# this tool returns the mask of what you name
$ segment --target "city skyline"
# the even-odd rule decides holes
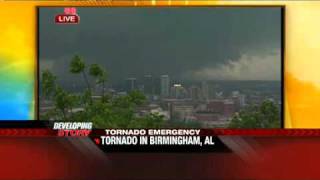
[[[244,126],[261,127],[280,127],[282,109],[282,74],[281,25],[282,9],[278,7],[251,8],[247,7],[218,7],[165,8],[78,8],[77,12],[81,18],[81,24],[68,26],[54,24],[53,17],[58,13],[63,12],[63,8],[39,8],[39,44],[40,48],[39,61],[42,78],[52,83],[51,72],[57,79],[57,88],[52,89],[57,93],[46,94],[47,83],[41,84],[42,89],[40,107],[40,114],[44,117],[51,119],[85,118],[92,117],[102,124],[119,126],[127,126],[131,124],[156,125],[161,122],[163,126],[173,127],[177,124],[182,127],[186,126],[195,127],[240,127]],[[63,106],[55,107],[63,99],[70,107]],[[99,106],[99,111],[91,111]],[[55,98],[45,97],[52,94]],[[62,99],[59,95],[66,95]],[[253,123],[251,116],[255,117]],[[149,122],[144,124],[144,119]],[[267,108],[268,112],[263,111]]]

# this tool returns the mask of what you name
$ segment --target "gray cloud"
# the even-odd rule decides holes
[[[187,73],[185,77],[192,78],[198,80],[204,80],[202,79],[209,80],[281,80],[281,56],[280,51],[274,51],[276,52],[264,55],[258,54],[249,54],[245,53],[241,55],[239,59],[235,60],[231,60],[223,64],[218,65],[214,67],[206,67],[193,71]]]
[[[146,74],[160,75],[167,74],[175,78],[183,78],[190,72],[199,77],[205,74],[212,76],[211,69],[224,74],[221,78],[231,79],[235,77],[232,73],[227,73],[235,64],[248,63],[261,67],[268,64],[270,71],[259,71],[250,73],[268,73],[274,71],[275,76],[264,75],[250,76],[259,78],[280,79],[277,67],[280,66],[280,56],[268,57],[261,57],[273,52],[276,48],[279,52],[281,41],[281,8],[275,8],[223,7],[219,8],[197,7],[199,8],[79,8],[78,12],[82,22],[78,25],[54,25],[54,16],[64,10],[60,8],[40,8],[40,35],[40,66],[43,67],[42,62],[49,64],[54,71],[63,75],[68,72],[67,67],[69,61],[74,54],[79,54],[88,62],[100,63],[108,69],[112,81],[118,81],[130,76],[140,77]],[[246,74],[240,73],[236,78],[245,79]],[[250,56],[252,60],[243,60]]]

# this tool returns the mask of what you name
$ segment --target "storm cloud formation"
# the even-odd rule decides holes
[[[39,15],[40,69],[49,68],[67,81],[74,77],[68,74],[68,64],[73,55],[77,54],[83,57],[87,63],[99,63],[106,67],[113,82],[120,81],[128,77],[141,77],[147,74],[158,76],[162,74],[167,74],[176,79],[190,79],[194,80],[203,79],[238,80],[281,80],[281,8],[273,7],[256,8],[252,7],[192,7],[188,8],[77,8],[82,22],[78,25],[55,25],[54,20],[55,15],[63,12],[63,8],[40,8]]]

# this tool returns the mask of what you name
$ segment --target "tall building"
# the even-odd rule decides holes
[[[174,84],[172,88],[171,86],[170,94],[172,98],[178,99],[187,98],[188,93],[186,89],[180,84]]]
[[[199,87],[195,86],[191,86],[189,89],[190,98],[194,101],[200,100],[201,98],[201,89]]]
[[[201,88],[203,100],[208,101],[209,99],[209,87],[206,81],[202,81],[201,86]]]
[[[153,91],[154,95],[160,95],[161,93],[161,77],[159,76],[157,77],[153,77]]]
[[[232,96],[231,96],[235,104],[236,110],[239,111],[241,107],[244,107],[246,102],[245,101],[245,95],[240,93],[239,91],[233,91],[232,94]]]
[[[153,79],[152,75],[145,75],[144,78],[143,82],[144,88],[144,93],[148,95],[150,95],[154,94],[153,85]]]
[[[128,92],[129,92],[133,90],[137,89],[137,82],[136,78],[127,78],[126,80],[126,84],[125,88],[127,89],[124,89]]]
[[[161,83],[161,89],[160,93],[162,97],[167,97],[169,96],[170,84],[170,80],[168,75],[161,75],[161,81],[160,79]]]

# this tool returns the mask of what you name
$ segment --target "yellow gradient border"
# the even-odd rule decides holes
[[[285,76],[285,93],[285,128],[320,128],[320,115],[318,115],[318,108],[320,111],[320,25],[317,20],[320,19],[320,1],[255,1],[225,0],[227,1],[211,0],[205,1],[199,0],[195,1],[183,0],[164,0],[160,1],[154,0],[148,1],[9,1],[0,1],[0,29],[7,29],[8,31],[6,36],[2,35],[3,32],[0,30],[0,64],[10,67],[13,64],[18,64],[12,76],[18,79],[20,75],[29,76],[30,82],[34,81],[33,77],[36,72],[36,52],[36,31],[35,27],[36,19],[36,6],[104,6],[108,7],[131,6],[143,7],[152,6],[158,7],[163,6],[238,6],[285,6],[286,17],[285,18],[285,52],[284,56]],[[30,100],[32,101],[30,109],[29,119],[33,119],[35,114],[34,105],[34,101],[35,97],[34,93]],[[13,34],[20,38],[12,39]],[[0,76],[3,71],[0,67]],[[0,110],[0,117],[2,115]],[[1,57],[5,58],[4,61]]]

